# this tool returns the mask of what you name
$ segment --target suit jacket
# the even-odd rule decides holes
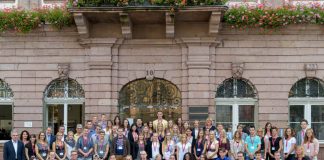
[[[168,128],[168,122],[164,119],[162,119],[163,129],[166,130],[164,129]],[[158,119],[157,119],[153,121],[153,129],[157,130],[158,123]]]
[[[52,133],[50,136],[50,142],[48,142],[49,145],[51,150],[52,150],[52,146],[53,142],[57,141],[56,140],[56,138]],[[47,141],[47,133],[45,136],[45,137]]]
[[[147,149],[145,149],[147,153],[147,158],[150,159],[152,158],[155,159],[155,157],[152,157],[152,149],[153,149],[152,145],[152,141],[148,141],[147,145],[144,147]],[[164,155],[162,153],[162,144],[163,143],[159,142],[159,147],[160,145],[159,150],[160,155]]]
[[[302,135],[302,130],[301,130],[297,132],[296,138],[296,142],[297,144],[296,143],[297,146],[302,144],[304,138]],[[306,135],[306,131],[305,130],[304,136]]]
[[[15,152],[12,140],[9,141],[4,144],[3,153],[3,159],[6,160],[15,160],[16,158],[16,152]],[[20,160],[25,160],[25,154],[24,156],[25,151],[24,144],[20,141],[18,139],[17,148],[17,159]]]

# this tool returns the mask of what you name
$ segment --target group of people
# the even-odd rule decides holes
[[[78,123],[75,133],[70,131],[65,135],[65,127],[61,125],[55,136],[52,133],[52,128],[50,127],[36,135],[30,134],[27,130],[22,131],[19,138],[17,131],[13,130],[11,134],[12,139],[5,143],[3,154],[4,160],[55,160],[108,160],[124,160],[144,160],[148,159],[155,160],[232,160],[245,160],[249,159],[262,160],[277,160],[281,159],[294,160],[317,160],[317,156],[319,151],[319,142],[315,137],[312,129],[308,127],[307,119],[300,122],[301,130],[296,133],[293,128],[286,128],[283,137],[278,136],[278,128],[267,122],[265,127],[256,129],[254,126],[249,126],[248,131],[243,131],[243,125],[238,125],[232,137],[225,130],[222,124],[213,125],[213,121],[209,117],[205,122],[205,124],[201,129],[199,120],[194,121],[191,128],[189,121],[184,121],[180,118],[175,122],[163,119],[163,113],[158,111],[156,120],[144,123],[140,117],[131,125],[128,119],[121,120],[119,116],[115,116],[113,120],[107,120],[106,114],[101,115],[100,120],[95,116],[84,125]]]

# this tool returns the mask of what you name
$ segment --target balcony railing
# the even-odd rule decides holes
[[[136,6],[141,7],[139,6],[151,7],[168,6],[173,7],[173,6],[177,7],[190,6],[208,6],[223,5],[229,0],[71,0],[70,2],[73,7],[119,7]]]

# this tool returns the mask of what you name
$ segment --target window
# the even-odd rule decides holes
[[[0,121],[0,140],[6,140],[10,139],[10,132],[12,128],[12,119],[13,97],[13,93],[8,84],[4,81],[0,79]]]
[[[58,130],[59,126],[64,125],[65,127],[65,132],[70,131],[70,130],[74,131],[76,124],[83,123],[84,103],[84,91],[81,86],[76,80],[70,79],[62,80],[58,79],[51,82],[45,91],[44,99],[45,103],[45,126],[48,127],[48,126],[53,128],[55,134]]]
[[[246,127],[251,125],[255,125],[255,121],[256,117],[255,114],[257,98],[256,90],[253,87],[247,80],[243,79],[230,78],[222,82],[219,86],[216,93],[216,122],[223,124],[225,129],[232,128],[232,131],[236,130],[237,124],[241,124]]]
[[[319,140],[324,140],[324,82],[316,78],[305,78],[296,82],[292,87],[289,93],[289,120],[290,126],[297,131],[301,129],[299,123],[301,119],[307,119],[311,127],[314,129],[315,135]]]

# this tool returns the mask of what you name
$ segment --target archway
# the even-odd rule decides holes
[[[119,111],[120,115],[124,118],[142,118],[144,122],[152,121],[152,120],[156,119],[156,112],[160,110],[164,113],[165,119],[175,119],[181,116],[181,93],[177,86],[170,82],[164,79],[156,78],[152,80],[148,80],[144,78],[132,81],[123,86],[123,87],[119,93]]]
[[[12,91],[8,84],[4,81],[0,79],[0,121],[0,140],[8,140],[11,138],[10,133],[11,129],[12,131],[13,105],[13,96],[14,96]]]

